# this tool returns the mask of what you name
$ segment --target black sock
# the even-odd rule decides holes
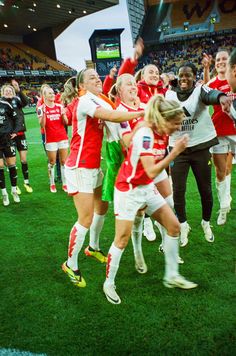
[[[16,187],[17,185],[17,173],[16,166],[14,165],[12,166],[8,166],[10,177],[11,185],[12,187]]]
[[[5,181],[4,168],[0,168],[0,187],[1,189],[5,189],[6,188]]]
[[[24,178],[24,180],[28,180],[29,178],[28,167],[28,163],[26,162],[21,162],[22,167],[22,171]]]

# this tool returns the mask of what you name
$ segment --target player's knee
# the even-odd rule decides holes
[[[167,229],[167,231],[168,235],[173,236],[179,236],[180,232],[180,224],[178,220],[176,218],[176,220],[171,223],[171,224]]]
[[[126,248],[127,244],[128,244],[129,238],[130,236],[126,233],[124,233],[120,235],[115,237],[115,244],[119,249],[123,249]]]

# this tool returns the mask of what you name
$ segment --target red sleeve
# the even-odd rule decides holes
[[[70,103],[66,108],[66,116],[68,120],[68,124],[66,125],[71,126],[72,124],[72,113],[73,109],[72,111],[73,108],[71,108]]]
[[[107,97],[108,95],[108,94],[111,88],[115,81],[115,80],[108,75],[107,75],[104,80],[103,85],[103,92]]]
[[[124,60],[119,69],[118,76],[123,75],[121,74],[130,73],[128,74],[134,75],[136,66],[137,66],[138,62],[139,61],[135,61],[130,58],[129,58],[125,60]]]

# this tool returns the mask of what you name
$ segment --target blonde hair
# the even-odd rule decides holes
[[[167,100],[161,95],[154,95],[149,101],[146,108],[144,120],[150,124],[150,125],[154,125],[160,128],[160,129],[164,129],[165,127],[166,122],[169,122],[173,120],[178,116],[183,116],[184,112],[182,108],[179,104],[179,103],[173,100]]]
[[[47,88],[51,88],[49,84],[44,83],[44,84],[41,85],[40,90],[40,97],[42,97],[44,92],[44,89]]]
[[[61,96],[61,102],[66,106],[70,103],[71,103],[74,98],[78,96],[78,94],[76,86],[76,77],[71,77],[65,82],[64,87],[64,91]]]
[[[114,102],[115,102],[116,98],[119,97],[119,90],[121,86],[123,83],[123,81],[125,78],[129,78],[134,80],[134,77],[130,74],[126,73],[119,76],[118,77],[116,82],[111,88],[108,94],[109,99]]]
[[[6,88],[10,88],[12,91],[13,96],[16,96],[16,94],[15,90],[13,86],[9,84],[4,84],[1,88],[1,96],[4,96],[4,92]]]

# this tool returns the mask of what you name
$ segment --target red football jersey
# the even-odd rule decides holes
[[[236,129],[234,125],[233,121],[230,117],[230,116],[223,112],[221,106],[219,105],[214,105],[214,112],[212,116],[212,120],[214,124],[217,134],[217,136],[221,136],[236,135]],[[221,80],[217,77],[207,85],[210,87],[219,90],[227,94],[236,98],[236,94],[233,94],[230,89],[230,87],[227,81],[228,80]]]
[[[97,108],[102,107],[111,110],[113,109],[106,101],[90,92],[88,92],[79,98],[76,113],[72,118],[72,137],[70,147],[70,154],[67,159],[66,166],[72,168],[80,167],[92,169],[100,167],[104,122],[94,117],[95,112]]]
[[[39,117],[45,114],[45,143],[49,143],[62,141],[63,140],[67,140],[68,138],[64,125],[62,117],[62,105],[58,104],[54,104],[53,108],[48,106],[44,104],[43,105],[39,107],[37,112]]]
[[[127,191],[135,188],[140,185],[145,185],[150,184],[153,180],[149,178],[144,169],[140,159],[143,156],[153,156],[153,148],[154,138],[153,133],[151,129],[147,127],[140,127],[135,133],[128,151],[128,154],[125,160],[122,164],[119,172],[117,178],[115,186],[118,190],[123,191]]]

